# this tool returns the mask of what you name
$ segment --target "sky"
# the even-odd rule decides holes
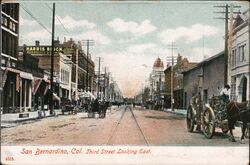
[[[224,15],[213,13],[217,11],[223,11],[223,9],[213,7],[216,5],[225,5],[226,1],[209,1],[205,2],[197,1],[107,1],[50,1],[37,1],[19,0],[20,6],[20,11],[19,44],[34,45],[35,41],[39,40],[41,45],[46,45],[51,44],[52,9],[52,2],[56,2],[56,14],[55,39],[57,36],[62,43],[65,36],[67,40],[71,38],[77,42],[89,39],[94,41],[94,45],[90,47],[90,52],[97,68],[97,57],[102,57],[101,68],[107,67],[125,97],[133,97],[145,86],[153,67],[154,61],[160,56],[166,68],[167,62],[167,56],[172,55],[169,46],[171,42],[175,43],[174,55],[180,54],[191,62],[200,62],[205,58],[215,55],[224,50],[224,20],[214,19],[216,17],[222,17]],[[249,5],[247,2],[231,2],[232,3],[242,6],[240,10],[245,11]],[[44,27],[38,24],[36,20],[29,15],[23,8],[27,9]],[[86,46],[82,48],[86,51]]]

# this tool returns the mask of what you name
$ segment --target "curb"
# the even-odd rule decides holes
[[[11,124],[12,123],[16,123],[28,121],[40,119],[51,117],[55,117],[59,115],[57,114],[55,115],[50,115],[43,117],[39,118],[37,115],[37,117],[33,117],[17,120],[1,120],[1,123]]]
[[[164,109],[163,111],[165,112],[174,114],[179,115],[186,116],[186,114],[184,113],[179,112],[175,111],[171,111]]]

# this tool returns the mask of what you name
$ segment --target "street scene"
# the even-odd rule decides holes
[[[1,4],[0,77],[1,146],[57,146],[75,145],[98,146],[171,146],[240,147],[244,149],[249,146],[250,114],[250,48],[249,35],[250,5],[248,1],[207,1],[203,2],[195,1],[110,1],[54,1],[18,0],[14,2],[3,0]],[[14,161],[13,157],[6,156],[5,161]]]
[[[59,145],[65,145],[63,144],[71,145],[76,144],[83,145],[153,145],[157,146],[176,145],[180,146],[185,145],[189,145],[200,146],[204,145],[215,146],[248,146],[249,142],[242,144],[229,142],[227,135],[222,133],[221,129],[217,129],[213,139],[207,139],[201,131],[195,131],[191,133],[187,131],[185,116],[182,114],[176,114],[159,111],[147,110],[138,107],[132,108],[136,119],[134,119],[129,109],[124,113],[126,106],[121,107],[112,107],[111,110],[108,110],[105,119],[95,118],[88,118],[86,113],[80,113],[76,115],[69,115],[65,116],[51,117],[41,120],[22,123],[8,129],[2,129],[2,133],[1,143],[3,144],[27,145],[31,144],[38,145],[44,145],[48,144]],[[235,129],[236,140],[238,141],[241,134],[239,129]],[[124,112],[122,120],[121,117]],[[135,123],[138,122],[139,126]]]

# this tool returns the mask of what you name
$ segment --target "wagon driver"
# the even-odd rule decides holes
[[[224,88],[220,93],[220,94],[224,103],[226,104],[230,102],[229,97],[230,99],[230,87],[227,83],[227,86],[226,84]]]

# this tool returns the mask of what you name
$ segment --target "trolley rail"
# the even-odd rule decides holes
[[[107,146],[108,145],[112,144],[111,141],[113,138],[115,134],[116,133],[119,126],[128,108],[131,113],[133,118],[136,123],[137,127],[138,127],[140,132],[143,137],[144,141],[145,141],[147,146],[149,145],[149,143],[142,129],[141,128],[141,127],[136,118],[133,111],[131,106],[126,106],[122,113],[122,114],[113,131],[107,142]]]

